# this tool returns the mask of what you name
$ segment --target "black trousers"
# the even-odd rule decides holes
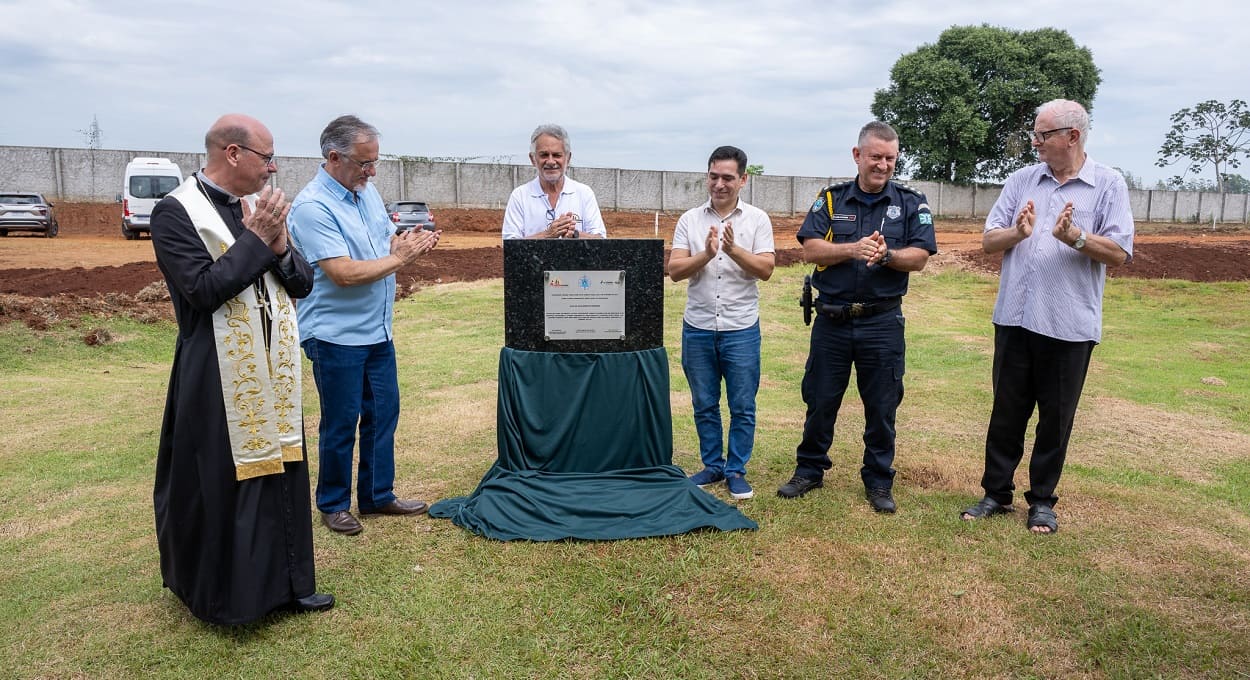
[[[796,450],[796,475],[819,480],[833,465],[828,453],[832,444],[837,417],[854,366],[860,398],[864,408],[865,429],[863,434],[864,448],[861,477],[866,488],[892,488],[895,471],[892,465],[895,456],[896,414],[904,395],[903,380],[905,369],[905,319],[899,311],[893,310],[871,316],[835,322],[823,314],[818,315],[813,323],[809,355],[802,383],[802,395],[807,407],[802,440]]]
[[[995,325],[995,350],[992,373],[994,399],[985,445],[985,468],[982,484],[987,496],[1004,505],[1012,502],[1014,473],[1022,458],[1027,425],[1036,406],[1038,418],[1029,470],[1030,489],[1023,494],[1030,505],[1040,503],[1053,506],[1059,499],[1055,494],[1064,463],[1076,411],[1095,343],[1091,341],[1075,342],[1059,340],[1035,333],[1020,327]]]

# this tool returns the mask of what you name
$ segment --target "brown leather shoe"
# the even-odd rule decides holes
[[[369,511],[361,511],[365,515],[379,514],[394,515],[409,515],[420,514],[426,512],[429,506],[426,502],[419,500],[407,500],[395,499],[391,503]]]
[[[363,526],[348,510],[331,513],[322,513],[322,521],[324,525],[333,531],[346,535],[355,535],[363,531]]]

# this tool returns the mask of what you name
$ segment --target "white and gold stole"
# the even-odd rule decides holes
[[[237,481],[283,472],[283,463],[303,460],[303,442],[299,334],[294,307],[284,288],[271,272],[263,274],[268,293],[267,307],[271,321],[268,350],[263,342],[264,326],[259,310],[261,304],[252,285],[248,285],[235,297],[213,312],[213,322],[222,393]],[[215,207],[203,193],[194,175],[169,194],[182,204],[213,259],[218,260],[236,240]]]

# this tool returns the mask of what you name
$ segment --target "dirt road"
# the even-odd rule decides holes
[[[167,318],[170,313],[162,278],[156,266],[150,240],[125,241],[119,233],[117,207],[110,204],[62,204],[57,206],[61,235],[50,240],[37,235],[12,235],[0,239],[0,323],[17,319],[36,326],[85,313],[122,313],[141,318]],[[1208,227],[1147,223],[1138,225],[1134,260],[1130,265],[1110,270],[1110,275],[1141,278],[1174,278],[1195,281],[1250,280],[1250,231],[1232,228],[1212,230]],[[443,236],[438,248],[397,274],[402,296],[423,285],[502,276],[502,248],[499,234],[502,210],[446,209],[434,211]],[[936,226],[942,266],[963,266],[996,273],[1001,259],[980,253],[980,234],[983,222],[976,220],[938,220]],[[604,213],[604,219],[611,238],[663,238],[668,245],[679,214]],[[794,235],[803,219],[799,216],[773,217],[779,265],[803,261]]]

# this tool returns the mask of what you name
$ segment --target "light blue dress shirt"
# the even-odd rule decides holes
[[[326,274],[319,264],[321,260],[346,256],[359,261],[378,259],[390,254],[390,238],[396,231],[377,190],[371,182],[358,194],[345,187],[327,173],[322,165],[316,175],[294,199],[288,218],[288,224],[294,245],[314,269],[314,285],[312,293],[296,305],[297,317],[301,339],[315,338],[330,343],[354,346],[372,345],[392,339],[392,320],[397,278],[392,274],[372,283],[346,287],[337,286]]]

